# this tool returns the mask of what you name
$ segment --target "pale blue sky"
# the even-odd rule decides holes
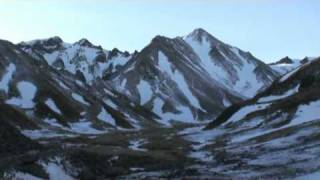
[[[93,43],[102,45],[106,49],[118,48],[122,50],[139,50],[148,44],[153,37],[159,34],[171,37],[186,35],[195,28],[202,27],[219,39],[225,42],[251,52],[257,57],[267,62],[275,61],[284,56],[299,58],[306,56],[320,56],[320,0],[314,0],[104,0],[0,0],[0,38],[16,42],[49,37],[57,35],[67,42],[74,42],[84,37],[88,39]]]

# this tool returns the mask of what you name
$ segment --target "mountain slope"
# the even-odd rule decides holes
[[[126,94],[138,103],[152,110],[162,118],[163,122],[167,122],[173,119],[186,122],[196,122],[195,120],[205,120],[216,116],[225,108],[234,103],[239,102],[249,97],[253,96],[259,91],[269,86],[278,74],[265,64],[253,57],[250,53],[246,53],[238,49],[225,44],[217,40],[202,29],[197,29],[185,38],[178,37],[173,39],[160,36],[155,37],[150,44],[140,52],[133,56],[125,66],[111,78],[115,85],[121,91]]]
[[[276,117],[283,117],[282,119],[288,121],[296,116],[293,115],[299,105],[307,104],[314,100],[318,99],[317,91],[319,87],[319,78],[319,74],[320,58],[308,62],[287,74],[283,76],[272,84],[270,87],[250,100],[235,106],[228,109],[234,109],[234,112],[230,113],[233,115],[242,110],[246,108],[250,111],[244,111],[244,114],[240,117],[245,118],[247,117],[254,118],[257,116],[268,116],[261,119],[273,119]],[[218,118],[223,119],[227,123],[228,121],[233,122],[229,119],[241,120],[241,119],[229,116],[232,118]],[[255,109],[252,105],[256,106]],[[251,106],[253,108],[247,108]],[[285,117],[284,114],[288,114]],[[271,114],[276,113],[273,115]]]
[[[320,119],[319,115],[320,109],[320,59],[318,58],[303,65],[274,82],[268,89],[260,93],[252,99],[239,104],[234,105],[228,108],[210,124],[206,128],[204,132],[187,135],[186,138],[194,141],[196,139],[203,139],[198,146],[198,154],[203,154],[207,160],[214,156],[216,158],[222,156],[223,161],[210,161],[222,171],[233,177],[244,178],[243,173],[246,172],[250,174],[249,178],[262,178],[277,177],[290,178],[320,170],[319,157],[319,131]],[[208,170],[204,166],[204,171]]]
[[[116,91],[110,84],[99,79],[92,81],[90,86],[79,80],[77,76],[67,71],[60,71],[47,65],[46,61],[35,59],[27,54],[18,47],[6,41],[0,41],[0,103],[5,104],[2,116],[12,118],[12,123],[22,131],[26,135],[32,138],[42,138],[54,136],[62,136],[82,134],[92,134],[103,133],[113,129],[127,129],[138,128],[145,125],[158,125],[154,120],[157,116],[151,112],[137,104],[135,104],[126,97]],[[13,113],[15,111],[20,113]]]
[[[278,75],[278,74],[271,69],[262,62],[253,56],[249,52],[245,52],[235,47],[226,44],[217,39],[204,30],[202,29],[197,29],[183,39],[189,44],[200,59],[202,67],[209,73],[211,77],[218,81],[223,83],[227,87],[237,92],[247,98],[253,97],[256,93],[260,91],[269,86]]]

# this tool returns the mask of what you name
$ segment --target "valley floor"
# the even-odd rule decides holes
[[[307,177],[318,177],[316,171],[320,169],[320,132],[315,131],[320,125],[320,121],[314,121],[309,123],[264,134],[251,133],[250,137],[230,129],[216,129],[208,131],[200,131],[203,126],[177,125],[172,128],[155,128],[137,131],[128,131],[122,132],[118,131],[96,136],[84,136],[65,138],[39,139],[44,148],[37,152],[31,152],[15,157],[8,157],[0,159],[0,165],[11,163],[15,167],[15,171],[8,171],[2,175],[7,178],[18,177],[29,179],[62,179],[102,179],[109,177],[124,179],[157,179],[161,178],[212,179],[254,179],[287,178],[310,179]]]

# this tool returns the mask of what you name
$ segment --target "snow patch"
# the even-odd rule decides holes
[[[162,121],[158,121],[161,123],[168,126],[169,124],[170,126],[170,121],[179,121],[189,123],[195,123],[193,116],[190,109],[189,108],[184,106],[178,106],[180,113],[176,114],[168,112],[164,113],[163,114],[162,108],[164,104],[163,100],[159,98],[156,98],[154,101],[153,111],[157,114],[162,118]]]
[[[57,113],[61,115],[62,114],[59,108],[58,108],[53,100],[49,98],[49,99],[46,100],[45,104],[52,110]]]
[[[247,60],[242,57],[239,52],[239,49],[233,47],[233,48],[229,49],[234,53],[235,53],[238,58],[239,57],[244,64],[242,67],[235,68],[237,69],[238,76],[239,78],[234,87],[238,93],[245,95],[247,97],[253,97],[264,85],[263,83],[258,81],[257,79],[257,75],[255,73],[256,66],[254,63]]]
[[[228,99],[224,98],[223,99],[223,105],[226,107],[228,107],[232,105],[232,104]]]
[[[9,66],[6,71],[7,71],[2,78],[0,82],[0,89],[4,90],[7,94],[8,93],[9,87],[9,83],[11,80],[13,76],[13,74],[16,70],[16,66],[14,64],[10,63]]]
[[[320,171],[316,171],[318,172],[314,172],[306,175],[301,176],[296,178],[296,180],[319,180],[320,178]]]
[[[31,83],[26,81],[22,81],[17,84],[17,87],[21,95],[21,97],[17,98],[15,97],[10,99],[5,102],[8,104],[15,105],[20,107],[23,108],[33,108],[34,106],[33,98],[34,98],[37,91],[37,87]]]
[[[35,140],[43,138],[47,138],[62,137],[73,137],[73,135],[67,134],[59,133],[46,129],[43,129],[39,130],[22,130],[21,133],[26,136],[33,140]]]
[[[260,98],[258,101],[260,103],[268,102],[278,100],[283,99],[292,95],[298,92],[300,85],[299,85],[294,88],[285,92],[284,94],[280,95],[273,95],[265,97]]]
[[[101,131],[96,129],[92,127],[92,123],[89,121],[80,120],[80,122],[73,123],[69,123],[71,131],[79,134],[101,134],[105,132],[106,131]]]
[[[231,122],[235,122],[241,120],[247,115],[252,112],[254,112],[258,110],[264,109],[270,105],[271,104],[265,103],[267,104],[255,104],[246,106],[242,108],[234,114],[233,115],[227,122],[227,123]]]
[[[58,80],[59,85],[63,88],[67,90],[71,89],[70,88],[66,86],[63,82],[59,81]]]
[[[301,105],[299,106],[293,119],[287,124],[283,126],[278,128],[260,131],[259,130],[248,132],[244,134],[238,135],[232,139],[232,142],[240,142],[244,141],[261,136],[281,130],[287,128],[316,120],[320,120],[319,114],[320,110],[320,101],[314,101],[307,105]]]
[[[102,106],[102,109],[98,116],[99,119],[107,123],[113,125],[111,126],[116,126],[116,123],[112,116],[108,113],[106,111]]]
[[[144,151],[144,152],[148,150],[146,149],[141,148],[139,147],[146,143],[146,140],[142,139],[138,140],[133,140],[129,142],[129,144],[128,148],[135,151]]]
[[[104,99],[104,103],[105,103],[114,109],[117,109],[118,107],[114,102],[109,99]]]
[[[295,117],[289,124],[289,126],[292,126],[300,124],[311,121],[316,120],[320,120],[319,111],[320,113],[320,100],[312,102],[311,102],[308,104],[304,105],[300,105],[296,112]]]
[[[281,83],[287,80],[296,73],[302,68],[310,64],[312,61],[310,61],[298,67],[286,74],[282,77],[281,78],[279,81]]]
[[[194,51],[198,56],[200,58],[202,67],[208,72],[211,77],[216,77],[224,81],[227,81],[228,77],[228,75],[224,69],[214,63],[210,55],[211,48],[211,44],[210,43],[205,37],[201,37],[201,42],[197,41],[199,40],[194,40],[194,38],[190,36],[191,37],[186,37],[184,40],[191,46]]]
[[[27,173],[19,172],[14,172],[10,178],[17,180],[43,180],[39,178]],[[10,177],[10,174],[9,175]]]
[[[142,105],[149,101],[152,97],[152,89],[148,82],[144,81],[145,80],[140,80],[140,82],[137,87],[140,95],[140,104]]]
[[[79,102],[88,106],[90,106],[90,104],[85,101],[83,97],[83,96],[80,95],[76,93],[72,93],[72,95],[73,99],[74,99]]]
[[[61,124],[60,125],[56,119],[47,118],[43,121],[45,122],[49,124],[49,125],[53,127],[57,127],[64,128]]]
[[[49,178],[51,180],[73,180],[75,179],[68,175],[64,169],[61,164],[61,160],[60,158],[56,158],[53,162],[49,162],[48,164],[44,164],[43,162],[42,166],[46,169],[47,174],[48,172]]]
[[[162,71],[166,72],[171,79],[175,82],[177,82],[177,85],[178,87],[189,101],[191,105],[192,105],[199,109],[202,109],[200,104],[198,100],[192,93],[189,86],[186,82],[186,80],[182,74],[178,71],[173,71],[170,64],[168,59],[167,56],[160,51],[159,50],[158,56],[159,62],[159,66]]]

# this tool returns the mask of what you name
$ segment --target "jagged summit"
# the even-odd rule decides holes
[[[38,44],[51,45],[55,45],[63,43],[63,40],[58,36],[52,36],[52,37],[41,39],[37,39],[29,41],[24,41],[18,44],[28,45],[32,46]]]
[[[99,46],[94,45],[87,39],[85,38],[83,38],[81,39],[75,43],[73,44],[77,44],[81,46],[93,48],[95,47],[99,47]]]

